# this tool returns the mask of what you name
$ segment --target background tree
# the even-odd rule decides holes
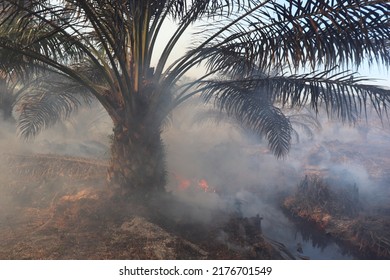
[[[139,192],[143,194],[163,190],[165,179],[164,154],[161,132],[164,120],[173,109],[196,94],[201,94],[206,102],[210,102],[266,138],[272,151],[278,156],[286,155],[290,146],[292,128],[290,121],[276,104],[288,107],[300,107],[308,103],[315,109],[323,105],[329,113],[334,112],[343,120],[349,121],[352,112],[363,112],[367,103],[373,104],[379,115],[386,112],[390,91],[376,86],[363,84],[365,80],[345,71],[337,73],[338,65],[359,67],[364,61],[389,65],[390,57],[386,44],[389,39],[389,1],[351,0],[290,1],[214,0],[113,0],[13,1],[0,1],[0,49],[4,52],[13,52],[13,60],[24,62],[21,71],[35,69],[55,72],[88,89],[100,102],[113,120],[114,128],[111,151],[112,155],[108,179],[127,193]],[[179,40],[195,23],[204,23],[202,31],[195,35],[191,49],[168,66],[168,60]],[[165,21],[174,21],[178,27],[169,39],[155,65],[150,63]],[[176,86],[180,78],[199,63],[205,63],[207,69],[204,75],[188,85]],[[36,133],[27,116],[19,127],[25,136]],[[94,79],[91,71],[81,70],[86,63],[100,79]],[[1,64],[6,71],[9,60]],[[308,73],[301,74],[304,68]]]
[[[87,89],[81,85],[52,72],[46,73],[36,73],[23,78],[24,82],[20,83],[17,75],[12,75],[12,70],[10,75],[4,74],[0,76],[0,111],[2,111],[2,119],[15,124],[15,117],[18,122],[18,126],[24,137],[28,139],[32,138],[44,128],[51,126],[60,121],[65,120],[82,105],[89,105],[92,97]]]
[[[13,90],[13,86],[4,74],[2,75],[0,72],[0,109],[2,116],[2,120],[9,121],[14,121],[12,113],[13,108],[16,95],[14,95]]]

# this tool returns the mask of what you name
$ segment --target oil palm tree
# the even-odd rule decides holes
[[[143,194],[163,190],[165,181],[164,152],[161,136],[164,121],[172,110],[193,96],[198,95],[267,138],[272,151],[278,156],[286,155],[290,146],[292,126],[277,104],[288,107],[300,107],[308,104],[315,109],[323,105],[329,113],[335,112],[342,120],[348,120],[353,111],[363,112],[367,104],[373,104],[381,116],[385,112],[390,98],[390,91],[367,83],[345,68],[351,66],[359,66],[364,62],[390,64],[390,55],[386,46],[390,36],[389,13],[390,1],[358,0],[281,1],[275,0],[142,0],[52,0],[28,1],[10,0],[0,2],[0,51],[13,53],[11,60],[2,62],[3,69],[16,60],[29,67],[19,67],[22,74],[25,69],[54,72],[86,88],[103,106],[110,116],[114,125],[111,152],[111,162],[108,172],[108,180],[126,193],[139,192]],[[200,26],[201,32],[195,32],[191,48],[171,63],[169,58],[175,56],[175,47],[182,36],[195,25]],[[152,58],[164,27],[163,22],[174,21],[178,26],[170,37],[156,63],[152,65]],[[177,86],[179,80],[191,69],[200,64],[206,65],[205,73],[189,84]],[[95,80],[78,66],[90,64],[100,78]],[[20,127],[22,134],[29,134],[33,127],[26,125]]]

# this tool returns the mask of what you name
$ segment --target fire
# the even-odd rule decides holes
[[[208,183],[205,179],[201,179],[198,183],[198,186],[205,192],[207,192],[209,189],[209,187]]]
[[[215,192],[215,190],[211,188],[210,188],[209,184],[206,179],[203,179],[203,178],[199,180],[193,179],[195,180],[188,179],[176,174],[174,174],[177,184],[177,188],[182,191],[187,190],[191,187],[197,190],[201,190],[205,192]],[[197,184],[193,183],[197,181]]]
[[[180,190],[184,190],[189,189],[187,188],[191,185],[191,181],[187,179],[182,179],[184,180],[181,180],[179,184],[179,188]]]
[[[178,189],[180,190],[184,190],[188,189],[191,184],[191,181],[180,176],[176,174],[175,173],[175,178],[178,183]]]

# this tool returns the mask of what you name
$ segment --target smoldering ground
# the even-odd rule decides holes
[[[383,155],[390,155],[388,123],[383,125],[376,119],[368,120],[368,127],[364,121],[355,126],[345,125],[323,118],[321,131],[314,128],[314,138],[306,137],[302,134],[299,142],[293,141],[289,155],[284,159],[276,159],[267,147],[267,143],[254,135],[246,132],[230,121],[207,121],[199,123],[194,120],[198,114],[202,114],[202,109],[191,103],[176,110],[164,130],[163,137],[165,143],[168,181],[166,189],[182,202],[180,207],[161,209],[179,222],[188,219],[205,224],[214,223],[212,213],[217,211],[238,214],[244,217],[262,216],[262,232],[281,242],[298,243],[294,236],[296,228],[286,229],[286,225],[292,226],[280,209],[280,200],[294,192],[297,186],[307,172],[320,172],[334,187],[355,184],[359,190],[363,210],[375,205],[386,205],[390,200],[388,187],[390,164]],[[43,132],[31,142],[27,142],[17,136],[14,124],[2,123],[0,146],[2,153],[31,154],[37,153],[79,156],[109,160],[109,137],[112,127],[108,116],[98,107],[81,108],[80,112],[69,120]],[[14,198],[8,188],[6,194],[1,196],[2,212],[6,213]],[[60,189],[64,182],[47,180],[42,190],[52,193],[55,188]],[[10,177],[3,169],[1,174],[2,190],[10,183]],[[207,189],[201,187],[202,182],[207,182]],[[184,179],[186,187],[181,188]],[[325,257],[332,257],[331,251]],[[29,185],[25,187],[27,195]]]

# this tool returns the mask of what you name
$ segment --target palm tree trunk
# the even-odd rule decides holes
[[[111,152],[111,160],[108,172],[108,180],[119,192],[120,196],[131,196],[136,195],[147,196],[152,193],[164,191],[165,183],[166,182],[165,159],[164,149],[160,131],[152,131],[144,129],[138,124],[136,128],[129,130],[122,124],[117,124],[114,129],[114,133],[112,141]]]

